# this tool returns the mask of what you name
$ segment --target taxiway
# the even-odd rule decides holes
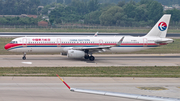
[[[22,60],[22,55],[0,55],[0,67],[85,67],[90,66],[88,67],[95,66],[180,66],[180,54],[106,54],[96,54],[94,55],[96,59],[95,61],[91,61],[83,59],[71,59],[66,57],[68,56],[62,56],[58,54],[54,55],[27,55],[27,60]]]

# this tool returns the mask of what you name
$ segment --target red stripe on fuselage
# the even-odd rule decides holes
[[[116,45],[116,43],[100,43],[102,44],[98,43],[58,43],[60,44],[54,43],[42,43],[44,44],[40,43],[39,44],[35,43],[37,44],[28,44],[26,45],[28,46],[38,45],[36,46],[41,45],[61,45],[59,46],[64,45],[97,45],[95,46],[104,45]],[[121,43],[122,47],[124,45],[145,45],[143,44],[152,45],[158,45],[155,43]],[[8,43],[10,44],[7,44],[3,47],[7,50],[11,48],[23,45],[25,45],[27,44],[16,44]],[[168,43],[160,43],[162,44],[158,44],[161,45],[165,45]]]
[[[158,45],[167,45],[169,43],[161,43]]]
[[[123,43],[120,45],[145,45],[143,44],[152,45],[158,45],[155,43]]]
[[[116,45],[116,43],[100,43],[102,44],[98,43],[60,43],[62,44],[58,44],[59,45]],[[155,43],[121,43],[121,45],[142,45],[146,44],[151,45],[158,45]],[[57,45],[57,42],[56,44],[53,44],[49,43],[51,44],[45,43],[47,44],[26,44],[29,45]]]

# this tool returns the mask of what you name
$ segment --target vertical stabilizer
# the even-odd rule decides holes
[[[145,37],[156,37],[165,38],[166,36],[169,25],[170,20],[171,16],[170,14],[164,14],[162,17],[156,24],[149,32]]]

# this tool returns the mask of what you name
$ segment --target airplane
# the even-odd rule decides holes
[[[70,91],[75,92],[81,93],[94,94],[106,96],[110,96],[117,97],[126,98],[139,100],[154,101],[180,101],[180,99],[178,98],[163,97],[159,96],[154,96],[144,95],[132,94],[126,93],[114,92],[102,91],[92,90],[86,89],[72,88],[57,74],[56,74],[59,78],[66,86]]]
[[[155,25],[146,35],[141,37],[125,36],[120,36],[102,37],[51,37],[21,37],[13,39],[12,41],[4,46],[5,49],[12,52],[21,52],[24,54],[22,58],[24,60],[26,60],[26,53],[41,52],[51,52],[49,53],[55,52],[59,52],[64,54],[61,55],[67,55],[68,58],[81,58],[88,59],[91,61],[95,61],[95,57],[91,54],[95,53],[104,52],[109,52],[113,53],[118,52],[118,53],[125,52],[131,52],[143,50],[168,44],[173,42],[173,39],[167,38],[166,37],[167,32],[171,16],[170,14],[164,14],[161,18]],[[95,35],[95,36],[99,33],[97,32]]]

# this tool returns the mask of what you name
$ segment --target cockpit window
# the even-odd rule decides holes
[[[18,42],[16,41],[12,41],[9,43],[14,43],[14,44]]]

